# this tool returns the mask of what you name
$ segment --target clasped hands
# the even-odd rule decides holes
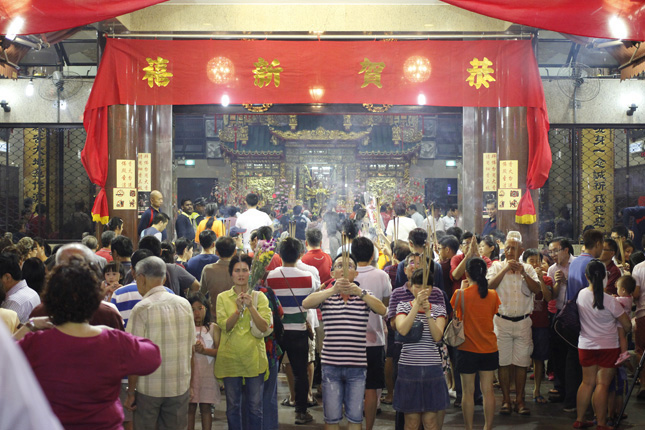
[[[358,285],[344,278],[340,278],[336,280],[334,285],[335,291],[338,293],[346,295],[356,295],[360,296],[362,293],[362,291]]]
[[[243,306],[249,307],[252,306],[252,296],[245,292],[243,292],[238,295],[236,301],[237,308],[241,313]]]
[[[429,289],[425,288],[418,292],[418,293],[414,301],[413,305],[424,310],[426,313],[430,311],[431,307],[431,305],[429,301],[428,302],[430,292]]]

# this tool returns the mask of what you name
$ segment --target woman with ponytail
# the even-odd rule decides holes
[[[488,289],[488,282],[486,278],[487,268],[486,262],[482,258],[474,257],[467,260],[465,273],[466,279],[459,290],[455,291],[451,303],[457,317],[463,321],[465,341],[458,348],[456,367],[460,374],[462,386],[462,410],[466,430],[473,429],[475,375],[479,374],[483,400],[485,422],[484,430],[492,429],[495,404],[493,385],[494,371],[498,368],[499,358],[497,340],[494,330],[493,318],[496,313],[501,302],[495,290]]]
[[[616,319],[628,334],[632,327],[630,319],[618,301],[603,291],[606,283],[606,270],[604,265],[600,260],[594,259],[587,264],[585,273],[589,286],[580,291],[577,298],[577,303],[580,320],[581,331],[578,343],[579,358],[583,374],[582,381],[577,394],[577,419],[573,426],[575,428],[584,428],[593,426],[593,422],[583,420],[593,394],[593,407],[597,417],[597,430],[608,430],[613,428],[607,425],[608,396],[609,386],[616,372],[616,362],[620,352]]]
[[[224,225],[223,225],[222,221],[218,220],[216,216],[218,209],[218,205],[215,203],[210,203],[206,205],[205,210],[206,218],[201,221],[198,226],[196,231],[195,238],[195,242],[199,243],[199,236],[202,231],[207,230],[211,230],[215,232],[218,238],[225,235]]]

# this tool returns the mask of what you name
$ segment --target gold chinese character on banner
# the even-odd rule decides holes
[[[371,62],[368,58],[364,58],[364,61],[360,63],[362,67],[358,74],[364,74],[364,82],[361,88],[364,88],[370,84],[373,84],[379,88],[382,88],[381,79],[381,74],[385,66],[385,62]]]
[[[470,63],[473,67],[466,70],[471,74],[465,81],[468,81],[470,86],[475,86],[476,89],[479,89],[482,85],[487,88],[489,88],[489,83],[496,80],[490,75],[494,73],[494,69],[490,67],[494,64],[486,57],[480,61],[476,56]]]
[[[254,85],[255,85],[261,88],[270,84],[272,80],[276,88],[280,86],[280,73],[283,72],[283,67],[276,67],[281,64],[279,61],[274,59],[270,64],[264,59],[260,57],[254,65],[256,67],[253,71],[254,75]]]
[[[164,87],[168,85],[170,81],[169,77],[173,77],[172,73],[167,72],[167,67],[170,60],[164,59],[161,57],[157,57],[156,61],[151,58],[145,58],[149,65],[143,69],[146,73],[142,80],[148,80],[148,84],[151,88],[155,85]]]

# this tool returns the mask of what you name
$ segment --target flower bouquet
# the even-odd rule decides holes
[[[275,247],[276,243],[274,238],[268,241],[264,240],[260,240],[257,245],[250,270],[249,284],[249,288],[253,289],[264,277],[266,268],[269,264],[275,252]]]

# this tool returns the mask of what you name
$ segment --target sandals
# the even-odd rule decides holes
[[[529,416],[531,415],[531,411],[522,403],[515,405],[515,412],[516,412],[520,415],[525,416]]]
[[[501,408],[500,411],[500,415],[511,415],[512,411],[511,406],[509,403],[503,403]]]
[[[284,406],[295,407],[295,401],[291,401],[287,396],[280,404]]]
[[[383,404],[388,405],[392,405],[392,400],[387,400],[385,396],[384,396],[380,398],[380,402]]]
[[[533,397],[533,401],[538,404],[545,404],[549,402],[541,395],[537,395],[539,396]]]

